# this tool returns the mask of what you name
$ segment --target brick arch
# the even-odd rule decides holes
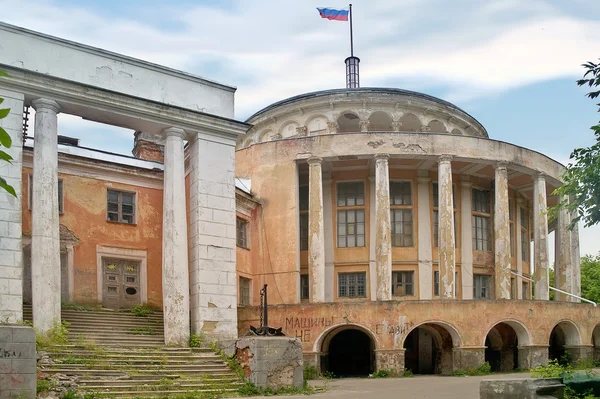
[[[519,346],[526,346],[531,345],[532,341],[531,335],[525,324],[518,320],[514,319],[504,319],[496,322],[488,328],[484,335],[483,334],[482,346],[485,346],[485,341],[489,333],[499,324],[503,323],[511,327],[515,332],[517,336],[519,342]]]
[[[425,325],[435,325],[444,328],[448,333],[452,339],[453,347],[457,348],[462,346],[463,341],[460,333],[458,329],[453,325],[447,322],[439,320],[429,320],[420,323],[414,326],[403,336],[402,341],[400,346],[404,348],[405,341],[409,334],[416,329]]]
[[[323,349],[328,347],[331,340],[336,334],[342,331],[352,329],[358,330],[366,334],[372,340],[375,350],[379,348],[380,344],[377,339],[376,335],[366,326],[354,323],[339,323],[341,324],[334,325],[323,331],[317,338],[314,342],[313,347],[313,351],[318,352],[327,352]]]
[[[562,319],[556,323],[551,327],[547,333],[547,341],[550,342],[550,337],[554,329],[557,327],[561,328],[561,329],[564,334],[565,341],[565,345],[581,345],[582,343],[581,331],[578,325],[573,321],[569,319]]]

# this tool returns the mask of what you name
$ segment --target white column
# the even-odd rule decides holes
[[[578,223],[575,223],[571,231],[571,249],[572,263],[573,283],[572,292],[574,295],[581,296],[581,276],[580,257],[579,238],[579,234]],[[576,302],[582,302],[579,300],[571,297],[571,301]],[[573,218],[577,215],[573,214],[572,213],[571,217]]]
[[[45,332],[51,329],[55,322],[61,322],[61,278],[58,191],[57,117],[60,107],[55,101],[46,99],[35,99],[32,104],[36,111],[35,120],[34,164],[33,168],[32,217],[32,248],[31,257],[32,279],[32,302],[34,327],[40,332]]]
[[[376,256],[376,230],[375,225],[376,215],[375,206],[376,191],[375,176],[370,174],[369,179],[369,215],[370,224],[369,229],[369,279],[370,297],[371,301],[377,301],[377,279]]]
[[[18,197],[14,197],[0,189],[0,254],[0,279],[3,283],[0,287],[0,320],[10,323],[18,323],[22,321],[23,288],[22,219],[22,145],[23,111],[24,95],[0,88],[0,98],[4,99],[0,109],[10,109],[8,116],[0,121],[2,127],[12,139],[11,148],[1,148],[14,159],[10,163],[0,162],[0,174],[15,190]]]
[[[419,171],[418,184],[418,188],[417,192],[418,196],[418,247],[419,299],[432,299],[433,290],[432,253],[431,226],[431,217],[429,189],[430,179],[428,176],[428,171]]]
[[[573,277],[572,256],[571,252],[572,248],[571,233],[568,228],[570,223],[570,213],[564,208],[559,211],[556,225],[555,236],[555,287],[564,291],[573,293]],[[555,292],[555,301],[571,301],[571,297],[559,292]]]
[[[335,286],[334,279],[334,246],[335,244],[333,230],[332,192],[331,187],[332,182],[331,178],[328,176],[323,179],[323,207],[324,229],[325,259],[325,302],[333,302],[334,298],[334,290]]]
[[[523,225],[523,221],[521,219],[521,209],[523,206],[523,202],[522,198],[518,197],[516,201],[515,214],[516,231],[515,238],[515,251],[517,271],[521,276],[523,273],[522,245],[521,243],[522,239],[522,231],[521,226]],[[517,276],[516,278],[517,286],[517,299],[523,299],[522,278]]]
[[[469,300],[473,299],[473,259],[472,226],[472,183],[464,180],[461,183],[461,256],[462,284],[462,299]]]
[[[494,232],[495,272],[495,299],[510,299],[511,293],[511,279],[510,270],[511,266],[510,245],[509,199],[508,198],[508,187],[507,164],[502,162],[495,165],[495,180]]]
[[[548,238],[547,208],[546,191],[546,184],[544,174],[540,174],[535,177],[534,182],[533,207],[534,235],[535,294],[535,300],[548,300],[549,296]]]
[[[184,142],[185,134],[184,130],[177,128],[169,128],[164,131],[166,137],[164,151],[163,233],[162,240],[163,247],[162,280],[165,344],[184,346],[188,345],[190,334],[189,287],[187,228],[186,212],[184,156]]]
[[[391,233],[389,181],[388,154],[377,154],[375,157],[375,178],[376,182],[375,211],[376,214],[375,225],[370,227],[376,229],[375,252],[376,250],[376,270],[377,280],[376,299],[379,301],[392,300],[392,294],[391,290],[392,282],[392,256]]]
[[[189,250],[190,258],[190,304],[192,333],[204,332],[211,339],[237,339],[237,298],[236,249],[235,181],[234,176],[235,140],[224,136],[219,137],[196,132],[189,147],[191,172],[190,177]]]
[[[311,157],[308,159],[309,169],[309,194],[308,253],[308,266],[309,270],[310,298],[310,303],[318,303],[325,302],[325,253],[324,230],[323,205],[322,168],[322,158],[318,157]]]
[[[455,248],[454,225],[454,210],[453,201],[451,155],[443,155],[439,157],[438,178],[438,196],[439,202],[438,211],[439,219],[438,242],[439,263],[440,285],[440,299],[453,299],[455,296],[454,283],[455,285]]]

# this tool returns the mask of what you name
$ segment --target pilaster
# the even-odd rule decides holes
[[[534,235],[534,254],[535,276],[535,300],[549,300],[549,276],[548,253],[548,234],[547,211],[546,186],[545,176],[539,173],[535,178],[534,182],[533,207]]]
[[[431,180],[427,171],[419,171],[418,184],[418,255],[419,295],[419,299],[432,299],[433,288],[432,254],[431,227],[429,185]]]
[[[511,294],[510,279],[511,256],[510,255],[510,234],[509,211],[507,163],[497,163],[495,166],[495,183],[494,232],[495,274],[495,295],[496,299],[510,299]]]
[[[334,240],[332,199],[332,180],[329,175],[327,176],[324,175],[323,182],[323,208],[324,230],[325,260],[325,277],[324,281],[325,287],[325,302],[333,302],[335,285],[334,278]]]
[[[518,197],[516,201],[515,214],[514,214],[516,226],[515,241],[515,251],[517,271],[519,275],[523,275],[522,243],[522,231],[521,227],[523,224],[521,217],[521,209],[523,206],[523,202],[522,198]],[[522,278],[518,276],[516,277],[517,287],[517,299],[521,300],[523,299]]]
[[[440,299],[453,299],[455,296],[454,283],[455,285],[455,248],[454,225],[454,214],[452,184],[452,180],[451,155],[443,155],[439,157],[438,183],[439,215],[438,251],[439,255],[440,287]]]
[[[571,293],[573,292],[573,273],[571,249],[571,233],[568,229],[570,222],[570,214],[565,208],[559,209],[555,233],[555,282],[555,287],[564,291]],[[572,297],[559,292],[555,292],[555,301],[572,301]]]
[[[162,282],[165,345],[172,345],[187,346],[190,335],[190,315],[188,257],[185,185],[184,150],[184,142],[185,132],[178,128],[169,128],[164,131],[166,137],[164,155],[163,228],[162,243],[163,247]]]
[[[573,227],[571,231],[571,248],[573,284],[572,291],[573,295],[581,296],[581,276],[580,257],[579,236],[579,232],[578,223],[574,223]],[[571,297],[572,302],[581,302],[580,300],[575,298]],[[576,217],[576,212],[570,215],[572,220]]]
[[[33,101],[32,105],[36,109],[32,202],[32,244],[31,257],[32,279],[32,301],[34,326],[38,332],[44,333],[51,329],[55,322],[61,322],[61,279],[58,190],[57,115],[60,109],[59,105],[55,101],[41,98]]]
[[[473,271],[472,215],[472,183],[464,180],[461,183],[461,269],[463,277],[462,280],[462,299],[467,300],[473,299]]]
[[[309,203],[308,262],[309,273],[310,295],[309,299],[311,303],[318,303],[325,302],[325,253],[324,230],[323,207],[322,166],[322,158],[318,157],[311,157],[308,159],[309,169]]]
[[[392,257],[391,234],[390,206],[389,189],[389,179],[388,154],[377,154],[375,157],[375,177],[376,181],[375,212],[376,214],[375,225],[370,228],[375,228],[376,232],[375,249],[376,253],[377,297],[377,301],[388,300],[392,300],[392,294],[391,290],[392,282]]]

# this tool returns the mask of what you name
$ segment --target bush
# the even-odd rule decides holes
[[[414,375],[411,369],[405,369],[402,375],[402,377],[413,377]]]
[[[38,379],[37,382],[37,387],[36,389],[38,394],[41,393],[49,391],[54,388],[57,386],[56,385],[55,381],[51,380]]]
[[[531,374],[533,378],[562,378],[573,374],[573,370],[572,366],[568,365],[564,366],[560,364],[558,360],[554,359],[549,361],[547,366],[538,366],[531,370]]]
[[[311,380],[318,379],[322,377],[321,374],[317,368],[313,365],[309,365],[303,368],[304,381],[305,380]]]
[[[483,364],[478,367],[474,368],[469,368],[462,370],[457,370],[453,372],[453,376],[480,376],[484,375],[491,374],[491,367],[489,363],[488,362],[484,362]]]
[[[140,317],[144,317],[148,315],[153,313],[153,310],[149,308],[147,304],[137,304],[139,305],[135,305],[131,310],[131,313],[135,314],[135,316]]]
[[[36,346],[38,349],[45,348],[56,345],[63,345],[68,343],[67,333],[68,333],[67,327],[71,324],[66,321],[59,322],[55,320],[53,327],[44,334],[40,333],[36,333]]]
[[[390,377],[390,373],[391,374],[388,370],[382,369],[376,371],[369,376],[372,378],[386,378]]]
[[[190,336],[189,343],[189,347],[192,348],[198,348],[202,346],[202,342],[204,341],[204,337],[203,333],[197,334],[192,333]]]

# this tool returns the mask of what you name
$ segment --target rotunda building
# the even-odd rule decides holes
[[[409,368],[414,373],[449,373],[489,362],[493,370],[504,371],[534,367],[569,351],[572,359],[593,356],[593,332],[600,319],[595,306],[580,303],[579,254],[577,230],[568,231],[569,215],[565,213],[549,225],[545,209],[557,202],[552,192],[559,187],[563,166],[541,153],[489,138],[486,130],[476,119],[453,104],[431,96],[406,90],[379,88],[325,90],[301,95],[272,104],[247,119],[253,126],[237,143],[235,175],[249,181],[256,208],[245,216],[238,213],[238,227],[249,227],[247,248],[237,248],[237,265],[240,289],[246,290],[248,298],[237,311],[241,335],[258,322],[259,289],[267,283],[269,296],[269,324],[303,341],[305,361],[335,375],[362,375],[382,368],[400,373]],[[556,232],[556,287],[569,294],[557,293],[554,301],[549,301],[548,231]]]

